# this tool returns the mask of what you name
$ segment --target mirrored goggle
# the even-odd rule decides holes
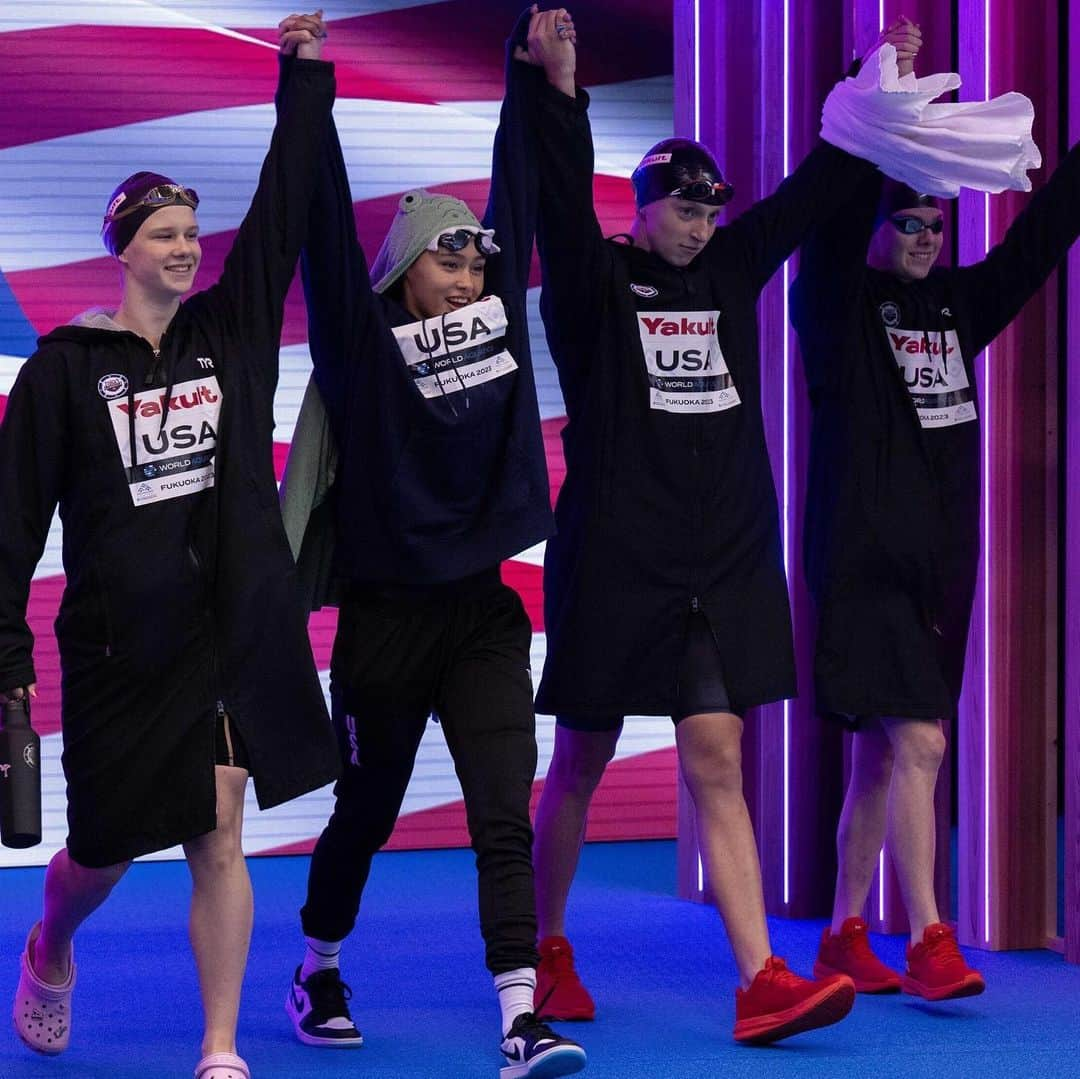
[[[430,246],[429,250],[445,250],[453,252],[460,252],[472,243],[482,255],[487,256],[499,253],[500,249],[493,240],[494,233],[491,229],[475,231],[463,228],[440,234]]]
[[[918,217],[910,215],[897,215],[890,217],[890,221],[897,230],[906,235],[917,235],[925,229],[934,234],[942,233],[944,225],[943,217],[939,217],[930,223]]]
[[[195,210],[199,203],[199,197],[194,189],[172,184],[155,186],[148,191],[137,201],[105,217],[105,226],[125,217],[144,207],[160,207],[173,204],[184,204]]]
[[[734,186],[722,180],[714,182],[699,180],[684,185],[670,192],[670,196],[698,202],[708,202],[719,205],[726,204],[734,197]]]

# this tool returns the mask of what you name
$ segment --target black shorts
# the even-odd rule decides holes
[[[741,715],[743,710],[730,702],[724,678],[718,649],[709,624],[703,613],[689,615],[676,692],[676,706],[671,718],[676,725],[687,716],[700,714],[729,713]],[[616,715],[560,715],[556,717],[557,724],[566,728],[586,732],[598,732],[615,730],[620,726],[623,717]]]
[[[250,759],[238,730],[226,712],[217,714],[215,725],[215,765],[243,768],[250,772]]]

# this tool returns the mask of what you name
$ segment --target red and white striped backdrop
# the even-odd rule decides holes
[[[103,203],[118,179],[139,168],[163,172],[199,190],[204,259],[199,281],[214,280],[252,194],[273,123],[276,23],[283,14],[263,0],[126,0],[110,3],[46,2],[5,5],[0,17],[0,97],[6,103],[0,125],[0,417],[11,385],[38,336],[90,306],[107,305],[118,295],[118,275],[98,240]],[[503,42],[524,0],[364,0],[323,4],[331,31],[326,55],[337,65],[338,97],[335,111],[351,182],[359,234],[369,257],[376,251],[401,192],[417,185],[454,193],[481,211],[486,200],[491,144],[502,91]],[[574,11],[581,38],[579,81],[590,89],[596,147],[598,212],[607,233],[625,228],[633,207],[627,178],[646,147],[672,132],[672,27],[669,6],[650,0],[590,0],[587,11]],[[674,735],[667,719],[631,719],[590,820],[591,838],[674,835]],[[34,720],[44,739],[45,842],[26,852],[0,851],[0,865],[41,863],[63,842],[65,832],[59,725],[58,666],[52,623],[63,586],[57,521],[31,589],[30,618],[35,631],[39,694]],[[430,726],[391,847],[467,844],[459,787],[438,727]],[[308,850],[330,811],[329,789],[264,814],[249,806],[244,846],[251,854]],[[275,452],[280,474],[310,366],[302,293],[296,281],[288,301],[282,343]],[[534,357],[554,495],[563,473],[558,434],[565,412],[543,336],[535,286],[530,292]],[[534,625],[533,666],[538,675],[544,656],[540,545],[505,565],[505,578],[521,592]],[[311,640],[320,671],[327,669],[337,613],[330,608],[311,616]],[[539,716],[540,782],[551,756],[552,720]]]

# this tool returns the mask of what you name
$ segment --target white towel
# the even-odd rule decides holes
[[[886,43],[864,62],[858,75],[844,80],[831,91],[823,107],[821,135],[827,142],[876,164],[887,175],[921,193],[950,198],[957,196],[961,186],[994,193],[1007,189],[1031,191],[1027,170],[1042,166],[1041,154],[1031,136],[1034,108],[1029,98],[1014,91],[987,101],[933,104],[935,98],[959,88],[962,80],[955,72],[918,78],[913,74],[898,76],[895,47]]]

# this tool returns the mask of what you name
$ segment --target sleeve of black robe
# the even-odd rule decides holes
[[[593,341],[603,320],[602,313],[613,258],[595,213],[593,194],[594,153],[588,114],[589,97],[581,88],[574,99],[542,80],[534,117],[540,183],[537,241],[541,261],[542,283],[540,310],[565,396],[570,396],[582,373],[575,365],[591,354]]]
[[[790,318],[799,335],[811,395],[841,377],[843,338],[847,330],[863,313],[858,305],[866,275],[867,256],[882,185],[882,174],[874,173],[865,178],[849,201],[828,220],[816,226],[803,242],[799,254],[799,272],[790,289]]]
[[[1080,234],[1080,147],[1079,143],[1070,150],[1049,180],[1032,198],[1010,227],[1001,241],[978,263],[950,271],[952,288],[958,307],[970,315],[975,339],[975,352],[980,351],[1002,331],[1046,280]]]
[[[270,408],[278,375],[278,354],[286,294],[295,272],[297,260],[307,232],[308,215],[335,90],[333,63],[318,60],[281,57],[277,103],[277,120],[254,197],[224,263],[218,283],[202,295],[235,325],[252,352],[267,364],[260,372]]]
[[[32,659],[33,634],[25,618],[32,576],[44,550],[52,517],[60,496],[65,469],[67,417],[66,413],[67,391],[61,354],[54,344],[32,355],[21,369],[10,394],[0,429],[0,691],[33,684],[37,680]]]
[[[844,207],[860,185],[876,172],[875,166],[822,141],[778,187],[774,193],[756,203],[716,234],[706,251],[706,257],[726,259],[733,257],[742,259],[755,292],[759,292],[815,226],[821,225]]]

